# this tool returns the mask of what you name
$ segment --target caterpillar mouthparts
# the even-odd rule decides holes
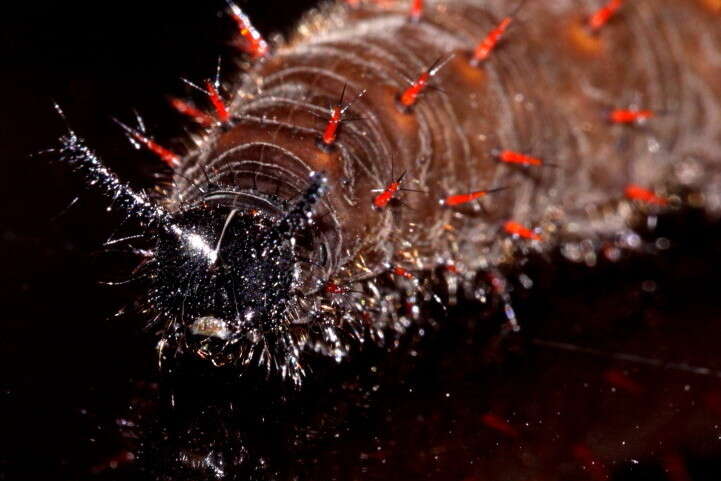
[[[122,183],[72,131],[63,138],[58,156],[141,227],[143,238],[151,244],[137,272],[146,280],[145,310],[161,330],[160,357],[189,352],[216,365],[259,366],[300,386],[306,371],[306,357],[315,354],[341,360],[366,338],[381,342],[423,319],[426,304],[441,301],[434,288],[443,285],[450,303],[458,291],[480,301],[497,295],[503,302],[510,328],[519,328],[499,268],[530,255],[560,248],[566,257],[591,264],[614,249],[639,246],[632,227],[641,219],[680,204],[703,205],[709,212],[719,208],[720,160],[712,144],[719,136],[719,124],[708,121],[721,113],[721,91],[713,81],[721,72],[713,50],[721,45],[721,31],[713,29],[713,11],[694,1],[580,2],[524,2],[511,11],[503,2],[452,0],[432,2],[339,2],[308,17],[289,44],[271,48],[237,5],[229,3],[229,14],[239,28],[239,46],[253,62],[245,74],[223,86],[218,79],[197,86],[212,109],[206,111],[178,98],[172,104],[202,129],[194,148],[182,156],[160,145],[143,131],[121,125],[132,141],[149,149],[173,172],[172,185],[155,200]],[[695,19],[695,23],[676,21],[681,16]]]

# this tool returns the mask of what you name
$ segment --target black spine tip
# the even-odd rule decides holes
[[[120,181],[116,174],[106,167],[93,151],[87,147],[74,132],[70,131],[60,139],[61,147],[56,150],[62,162],[70,166],[82,179],[85,184],[113,202],[114,206],[120,209],[130,217],[142,223],[168,229],[171,227],[168,214],[164,209],[153,202],[143,193],[134,190],[127,184]]]

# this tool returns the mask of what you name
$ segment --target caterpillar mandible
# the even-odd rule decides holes
[[[721,85],[719,6],[714,0],[557,1],[417,1],[346,1],[327,5],[307,17],[289,41],[275,46],[264,39],[237,5],[230,3],[227,11],[237,25],[248,68],[238,79],[195,85],[208,98],[209,111],[181,99],[174,106],[200,127],[192,148],[182,155],[163,146],[141,130],[122,125],[132,140],[157,154],[172,174],[171,187],[154,199],[121,182],[72,130],[63,137],[58,156],[138,225],[147,244],[139,271],[148,284],[144,307],[161,332],[160,359],[187,351],[216,365],[257,366],[300,385],[306,372],[307,358],[315,354],[341,360],[366,338],[380,343],[403,332],[426,315],[425,306],[461,295],[472,298],[502,297],[511,329],[518,326],[497,270],[531,255],[559,249],[570,259],[592,264],[599,255],[616,256],[619,249],[639,246],[633,229],[649,215],[686,203],[715,213],[721,206],[720,141]]]

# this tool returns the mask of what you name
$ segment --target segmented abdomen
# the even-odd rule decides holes
[[[718,145],[721,134],[721,31],[713,1],[638,0],[626,2],[601,29],[590,29],[587,18],[604,4],[600,1],[528,1],[516,14],[506,1],[461,1],[427,2],[419,20],[410,19],[406,2],[395,2],[388,9],[370,2],[355,8],[336,6],[307,17],[294,40],[254,67],[240,84],[230,109],[235,120],[228,128],[210,136],[200,150],[186,159],[170,201],[196,196],[195,183],[212,182],[246,192],[247,205],[262,208],[267,195],[289,200],[304,192],[309,171],[324,171],[329,178],[329,190],[318,213],[313,262],[304,267],[304,293],[316,296],[302,305],[310,315],[348,308],[332,299],[342,287],[376,293],[377,305],[368,311],[382,319],[384,293],[373,281],[386,273],[402,285],[444,263],[467,276],[516,258],[520,244],[544,251],[563,245],[568,256],[580,259],[576,241],[591,241],[595,250],[602,242],[630,228],[634,211],[623,195],[644,203],[704,201],[711,211],[721,207]],[[331,111],[345,87],[346,100],[357,97],[339,124],[337,139],[329,143],[322,141]],[[473,62],[474,47],[506,17],[513,20],[485,59]],[[401,96],[426,71],[427,85],[410,105]],[[611,111],[653,112],[652,117],[632,122],[609,118]],[[443,199],[497,188],[506,189],[457,204]],[[376,197],[399,179],[397,189],[381,200]],[[687,191],[699,192],[702,196],[671,197]],[[369,306],[361,303],[350,319]]]

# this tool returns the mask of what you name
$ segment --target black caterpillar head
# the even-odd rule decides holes
[[[295,262],[292,244],[279,235],[274,220],[256,211],[249,212],[222,206],[198,206],[173,216],[173,225],[178,227],[178,234],[164,232],[159,236],[150,275],[152,283],[149,300],[171,323],[168,327],[178,339],[183,339],[186,348],[217,363],[225,363],[225,352],[237,350],[235,343],[252,340],[272,332],[282,320],[293,288]]]
[[[144,226],[153,245],[153,256],[142,268],[150,283],[146,301],[161,324],[163,334],[159,353],[163,356],[167,346],[178,352],[191,352],[218,365],[239,361],[243,363],[258,361],[270,369],[271,359],[282,358],[282,376],[291,376],[297,383],[302,374],[296,345],[287,326],[289,306],[296,295],[297,241],[313,222],[314,208],[325,193],[327,182],[322,174],[312,173],[306,190],[298,200],[271,213],[226,201],[203,199],[174,213],[169,212],[123,183],[72,133],[62,139],[61,158],[83,176],[86,182],[114,201],[114,205]]]

